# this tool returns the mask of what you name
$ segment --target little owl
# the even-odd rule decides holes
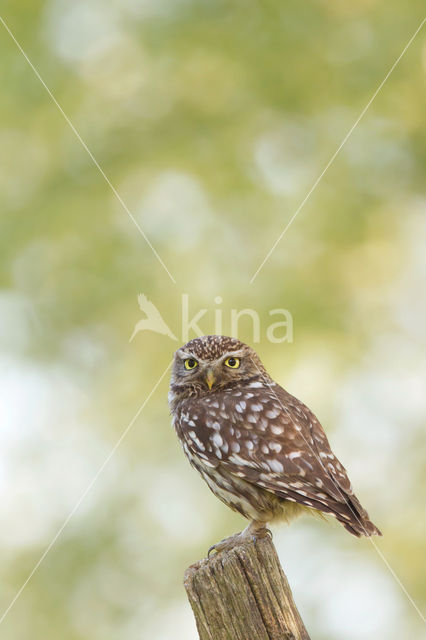
[[[227,548],[243,537],[263,535],[267,523],[281,519],[288,520],[304,511],[317,512],[332,515],[354,536],[381,534],[377,527],[372,523],[353,491],[345,469],[331,450],[326,436],[318,420],[308,408],[271,379],[254,350],[235,338],[213,335],[193,339],[175,352],[169,398],[174,426],[183,448],[191,464],[202,476],[213,493],[231,508],[250,520],[250,524],[243,532],[212,547],[217,551]]]

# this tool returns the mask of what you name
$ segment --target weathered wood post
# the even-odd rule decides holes
[[[255,541],[248,540],[225,552],[221,552],[188,568],[184,578],[184,584],[196,621],[200,640],[311,640],[296,608],[288,582],[280,565],[275,548],[270,538],[267,536]]]

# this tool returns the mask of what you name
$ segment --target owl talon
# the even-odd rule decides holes
[[[255,544],[259,539],[261,539],[267,537],[272,541],[273,537],[271,530],[265,527],[262,528],[258,529],[252,534],[252,539]]]
[[[249,539],[255,544],[259,540],[268,536],[272,541],[272,532],[267,527],[261,527],[254,529],[249,526],[243,531],[230,537],[225,538],[208,549],[207,558],[211,558],[213,553],[217,554],[222,551],[227,551]]]
[[[265,528],[264,531],[264,533],[262,537],[269,537],[270,541],[271,540],[273,539],[273,535],[271,530],[269,528]]]
[[[226,538],[215,544],[210,547],[207,554],[207,557],[210,558],[213,552],[217,554],[222,551],[227,551],[231,549],[236,545],[242,541],[243,537],[242,533],[239,533],[227,538]]]
[[[208,550],[207,557],[209,559],[213,556],[211,555],[216,555],[222,551],[228,550],[234,546],[232,543],[226,544],[225,543],[227,539],[224,540],[216,544],[211,546]]]

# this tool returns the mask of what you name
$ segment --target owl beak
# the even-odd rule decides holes
[[[215,376],[212,370],[210,368],[207,372],[206,377],[206,382],[210,391],[212,388],[212,387],[216,380]]]

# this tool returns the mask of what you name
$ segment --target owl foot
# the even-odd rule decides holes
[[[232,536],[226,538],[217,543],[209,548],[207,556],[210,559],[212,552],[218,553],[222,551],[228,551],[235,546],[251,539],[254,544],[259,539],[269,536],[272,541],[272,532],[262,524],[253,522],[241,532]]]
[[[219,542],[211,546],[208,551],[207,557],[210,558],[212,553],[218,553],[222,551],[228,551],[238,544],[242,542],[242,535],[244,532],[239,533],[229,537],[225,538]]]
[[[259,539],[261,539],[267,537],[269,537],[272,541],[273,537],[271,530],[265,527],[261,527],[263,528],[258,529],[251,534],[251,535],[253,542],[255,542]]]

